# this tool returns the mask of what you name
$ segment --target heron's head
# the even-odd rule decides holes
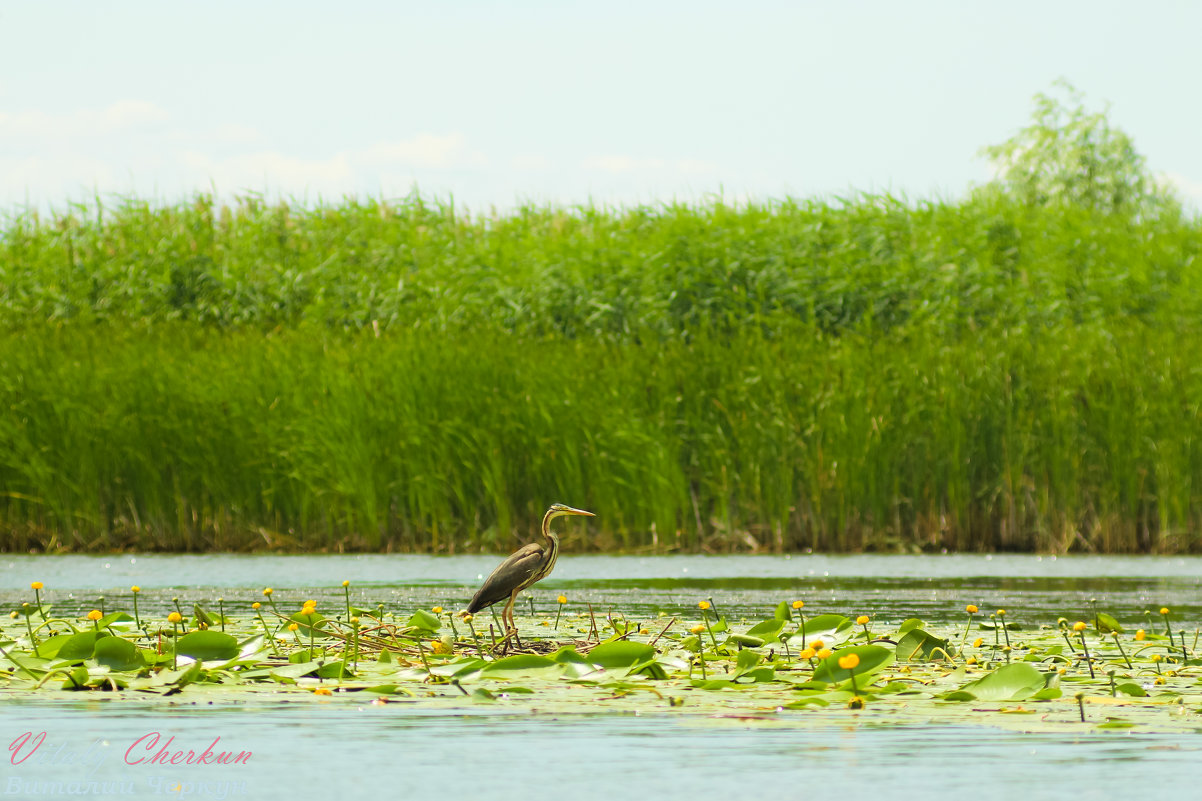
[[[547,513],[547,518],[552,519],[561,516],[573,515],[586,516],[595,516],[594,513],[564,505],[565,504],[555,503],[550,506]]]

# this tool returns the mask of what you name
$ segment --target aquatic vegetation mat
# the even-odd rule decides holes
[[[562,595],[555,614],[518,616],[519,630],[506,635],[486,612],[472,618],[436,607],[402,612],[352,606],[349,581],[339,608],[318,609],[316,601],[280,598],[266,587],[247,615],[228,616],[223,599],[210,609],[172,597],[169,612],[147,614],[135,586],[120,610],[92,610],[79,618],[57,617],[40,581],[32,583],[32,598],[13,611],[0,634],[0,692],[39,697],[84,693],[199,701],[305,696],[332,701],[342,697],[444,709],[485,705],[512,712],[686,714],[710,720],[798,723],[846,718],[848,722],[979,724],[1036,730],[1067,728],[1202,730],[1202,663],[1197,654],[1199,628],[1183,625],[1167,607],[1149,612],[1134,631],[1097,606],[1088,620],[1015,621],[1002,609],[987,613],[967,604],[962,624],[933,626],[915,618],[886,626],[866,614],[808,613],[803,600],[782,601],[759,620],[728,620],[713,599],[699,600],[696,621],[663,616],[644,619],[571,607]]]

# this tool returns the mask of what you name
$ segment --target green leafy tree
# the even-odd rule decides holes
[[[1063,100],[1044,93],[1035,94],[1032,122],[1004,143],[983,148],[981,152],[994,164],[998,178],[992,186],[1013,194],[1029,205],[1070,204],[1107,212],[1147,214],[1180,208],[1177,199],[1170,188],[1157,182],[1147,169],[1144,157],[1138,153],[1130,136],[1109,122],[1107,109],[1092,112],[1085,108],[1082,93],[1061,79],[1053,85],[1065,95]]]

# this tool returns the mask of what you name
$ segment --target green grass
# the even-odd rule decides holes
[[[1170,215],[1149,220],[1069,208],[1032,209],[982,194],[964,202],[911,204],[869,196],[852,202],[617,209],[526,208],[502,217],[471,217],[421,200],[300,208],[246,201],[236,209],[217,208],[205,198],[168,208],[127,200],[111,208],[80,207],[53,218],[12,216],[0,234],[0,546],[9,549],[302,549],[503,550],[529,536],[548,503],[562,501],[599,514],[571,549],[984,549],[1202,551],[1202,274],[1202,222]]]

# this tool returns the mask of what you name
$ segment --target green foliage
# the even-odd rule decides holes
[[[950,661],[956,649],[951,645],[947,639],[942,639],[919,628],[912,628],[900,637],[895,648],[897,659],[903,661]]]
[[[0,238],[0,546],[7,550],[211,550],[282,549],[507,550],[529,537],[547,504],[558,499],[599,513],[596,519],[564,525],[567,548],[910,550],[1188,551],[1202,546],[1202,375],[1192,366],[1202,347],[1202,225],[1177,215],[1120,215],[1074,202],[1030,207],[1004,193],[985,193],[959,203],[904,203],[892,198],[613,210],[528,208],[504,217],[475,218],[416,199],[304,209],[249,200],[224,210],[207,199],[160,209],[132,200],[109,209],[75,209],[47,221],[31,213],[10,219]]]
[[[1045,688],[1049,677],[1027,662],[1016,662],[1004,665],[980,678],[966,684],[959,691],[944,696],[949,700],[1016,701],[1030,698]]]
[[[107,636],[96,641],[92,656],[98,664],[115,671],[123,671],[138,670],[146,664],[145,660],[135,644],[123,638],[112,636]]]
[[[1058,81],[1055,86],[1065,94],[1064,101],[1043,93],[1035,94],[1033,122],[1003,144],[985,147],[982,152],[992,161],[1005,188],[1028,205],[1068,204],[1092,210],[1115,213],[1179,211],[1179,203],[1168,188],[1157,184],[1147,170],[1144,157],[1138,153],[1131,138],[1121,130],[1111,125],[1106,110],[1092,113],[1084,107],[1082,94],[1065,81]]]
[[[231,659],[238,655],[239,649],[237,640],[229,634],[221,632],[208,630],[192,631],[179,638],[175,645],[175,649],[177,654],[204,661]]]
[[[645,643],[625,641],[616,641],[599,644],[587,654],[587,662],[602,668],[609,668],[632,667],[655,659],[656,655],[655,649]]]
[[[742,649],[706,640],[691,647],[683,634],[640,626],[616,639],[556,641],[544,615],[518,618],[523,647],[511,641],[490,648],[465,631],[445,636],[400,624],[415,613],[412,609],[383,612],[355,638],[348,622],[330,618],[308,648],[283,628],[266,641],[257,614],[226,618],[230,633],[193,629],[177,639],[177,651],[197,660],[171,671],[172,655],[159,653],[163,632],[143,606],[144,629],[121,621],[112,626],[117,635],[89,631],[35,640],[37,633],[18,627],[0,648],[0,688],[17,698],[97,691],[146,698],[184,694],[183,703],[226,702],[268,697],[302,703],[305,692],[325,703],[361,706],[362,693],[406,696],[416,705],[441,714],[488,702],[552,715],[605,712],[691,716],[710,725],[725,718],[736,725],[763,719],[778,725],[830,725],[835,715],[847,725],[974,724],[1004,726],[1011,715],[1031,715],[1015,726],[1057,731],[1139,726],[1145,730],[1186,731],[1197,725],[1187,713],[1201,702],[1196,674],[1197,656],[1190,648],[1143,643],[1128,634],[1128,648],[1111,636],[1100,636],[1085,650],[1066,646],[1057,627],[1039,624],[1012,636],[1012,646],[971,645],[949,662],[904,661],[919,635],[945,643],[960,633],[957,602],[929,612],[944,624],[925,629],[913,618],[895,648],[889,642],[837,647],[829,657],[816,661],[767,641]],[[244,597],[231,605],[245,610],[259,590],[226,588]],[[161,614],[175,605],[143,596]],[[1124,717],[1104,717],[1089,709],[1097,704]],[[830,710],[819,718],[803,711],[813,706]],[[771,617],[758,625],[784,623]],[[846,619],[834,613],[816,618]]]
[[[895,659],[895,653],[893,649],[877,645],[868,644],[841,648],[819,663],[814,671],[813,680],[830,683],[850,682],[854,673],[859,680],[861,687],[872,676],[892,664]],[[854,669],[844,668],[839,665],[839,659],[853,654],[859,657],[859,663]]]
[[[434,632],[438,631],[441,625],[440,619],[431,612],[423,609],[418,609],[412,614],[407,623],[408,626],[413,627],[421,631],[428,632]]]
[[[817,638],[825,640],[830,644],[836,639],[840,639],[849,635],[853,626],[851,619],[842,615],[830,613],[807,618],[804,622],[792,636],[792,640],[800,641],[803,633],[807,643]]]

